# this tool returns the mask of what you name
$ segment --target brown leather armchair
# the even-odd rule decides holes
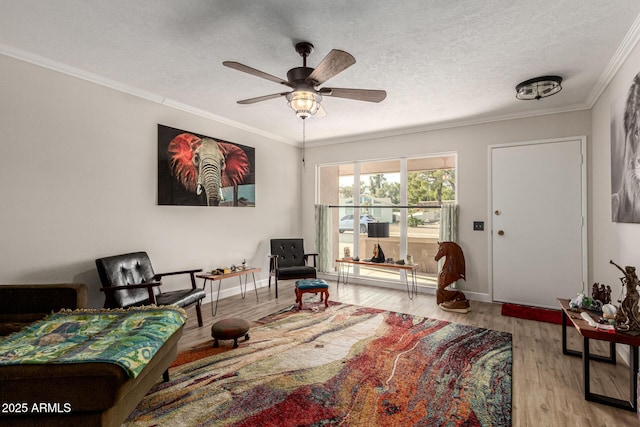
[[[203,326],[201,310],[201,301],[206,295],[204,289],[196,287],[195,274],[203,270],[198,269],[155,274],[148,256],[146,252],[134,252],[96,259],[96,266],[103,286],[100,290],[105,292],[104,308],[123,308],[153,304],[158,305],[176,305],[180,307],[186,307],[195,303],[199,327]],[[189,274],[192,288],[166,292],[161,292],[162,276]]]
[[[271,286],[271,276],[275,277],[275,283],[276,299],[278,296],[278,280],[316,278],[316,271],[317,253],[304,253],[303,239],[299,238],[289,238],[287,239],[271,239],[270,269],[268,285]],[[307,264],[309,257],[313,257],[313,266]]]

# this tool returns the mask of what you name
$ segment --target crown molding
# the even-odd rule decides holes
[[[640,40],[640,14],[635,20],[633,24],[607,66],[594,86],[588,97],[586,102],[589,108],[592,108],[621,67],[627,59]]]
[[[0,54],[9,57],[26,62],[67,75],[93,83],[162,105],[221,123],[248,132],[276,141],[295,146],[299,146],[299,143],[261,130],[197,108],[173,100],[154,93],[148,92],[132,86],[127,85],[117,81],[106,78],[100,75],[76,68],[57,61],[0,43]]]
[[[343,138],[331,138],[306,142],[307,148],[353,142],[366,141],[370,141],[376,139],[387,138],[426,132],[487,124],[503,121],[522,119],[587,110],[592,108],[586,105],[576,104],[561,108],[541,110],[537,111],[518,114],[509,114],[498,116],[493,116],[476,119],[464,120],[458,120],[447,122],[441,122],[427,125],[411,127],[390,129],[383,131],[354,135]]]

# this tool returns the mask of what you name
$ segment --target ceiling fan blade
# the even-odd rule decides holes
[[[355,58],[350,54],[342,50],[332,49],[306,79],[305,82],[313,86],[318,86],[348,68],[356,62]]]
[[[329,96],[371,102],[380,102],[386,98],[386,91],[382,90],[359,89],[347,88],[328,88],[326,87],[319,90],[319,93],[324,96]]]
[[[224,66],[262,78],[291,87],[294,86],[289,82],[280,78],[264,72],[234,61],[224,61],[223,64]]]
[[[282,92],[284,93],[279,93],[273,94],[257,97],[237,101],[238,104],[242,104],[244,105],[249,104],[253,104],[259,102],[268,100],[276,98],[283,96],[285,96],[290,92]]]

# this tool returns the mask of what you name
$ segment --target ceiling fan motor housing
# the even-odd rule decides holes
[[[295,83],[295,88],[301,88],[306,85],[311,90],[313,90],[313,87],[305,82],[306,78],[312,73],[314,69],[309,67],[297,67],[290,69],[287,73],[287,78],[289,82]]]

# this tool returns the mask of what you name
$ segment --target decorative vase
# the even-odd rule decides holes
[[[351,247],[345,247],[344,250],[344,258],[349,258],[351,257],[350,248]]]

